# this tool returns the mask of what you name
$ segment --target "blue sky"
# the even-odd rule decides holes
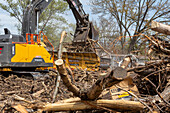
[[[14,26],[16,25],[18,21],[13,17],[11,17],[10,18],[9,13],[6,12],[1,9],[0,10],[0,25],[2,25],[0,28],[0,34],[3,34],[4,33],[3,28],[8,28],[11,32],[13,34],[18,34],[17,28]],[[90,20],[97,18],[94,16],[96,15],[91,14],[90,3],[89,1],[91,0],[81,0],[79,1],[83,4],[83,8],[87,14],[88,13],[90,16]],[[68,15],[64,17],[68,20],[69,23],[75,23],[75,20],[73,15],[71,11],[71,10],[67,13]],[[5,0],[0,0],[0,3],[5,3]]]
[[[80,0],[81,4],[82,2],[83,8],[87,14],[91,15],[89,17],[91,21],[92,19],[96,17],[93,15],[91,11],[90,0]],[[68,13],[67,20],[70,22],[74,21],[75,22],[74,16],[73,15],[71,11],[71,9]]]

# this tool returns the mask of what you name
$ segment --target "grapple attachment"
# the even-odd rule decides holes
[[[82,44],[87,42],[87,38],[95,40],[98,40],[99,34],[97,30],[96,32],[96,30],[91,22],[90,22],[88,26],[86,27],[78,28],[77,26],[75,33],[73,41],[73,43],[82,43]]]

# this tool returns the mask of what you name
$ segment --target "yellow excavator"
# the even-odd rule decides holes
[[[4,35],[0,35],[0,73],[8,71],[13,72],[22,72],[27,71],[29,72],[39,70],[47,70],[48,67],[53,67],[54,61],[54,54],[49,52],[50,51],[46,50],[50,48],[53,52],[54,49],[52,45],[48,40],[46,36],[42,32],[35,34],[36,27],[38,24],[38,18],[43,11],[49,4],[52,0],[33,0],[31,3],[25,10],[23,18],[22,31],[22,35],[17,35],[11,34],[11,33],[6,27],[4,30],[5,34]],[[37,32],[38,31],[38,27],[37,28]]]
[[[0,35],[0,73],[7,72],[23,72],[48,71],[49,68],[54,68],[54,49],[53,45],[49,42],[48,38],[42,33],[44,32],[38,32],[38,19],[41,14],[44,10],[49,4],[52,0],[32,0],[31,5],[28,6],[24,12],[22,28],[22,35],[13,35],[6,27],[4,30],[5,34],[4,35]],[[63,52],[63,58],[65,62],[66,66],[71,66],[73,69],[82,67],[83,69],[87,68],[89,70],[97,70],[99,65],[100,65],[100,60],[95,50],[92,46],[93,45],[91,41],[92,40],[97,40],[98,38],[98,34],[89,20],[87,13],[86,15],[79,0],[66,0],[69,5],[73,13],[77,23],[73,41],[71,45],[71,46],[75,48],[65,47],[68,51],[67,52]],[[35,33],[35,32],[37,28],[37,33]]]

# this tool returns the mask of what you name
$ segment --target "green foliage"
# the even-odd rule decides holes
[[[73,34],[74,34],[76,28],[76,24],[70,23],[69,23],[66,29],[67,35],[66,40],[65,38],[65,42],[72,42],[73,38]]]
[[[48,38],[51,42],[55,48],[56,48],[59,42],[61,32],[64,30],[66,30],[66,26],[68,26],[68,24],[66,20],[63,16],[60,15],[63,14],[64,14],[66,10],[67,12],[68,7],[67,3],[62,1],[63,0],[60,0],[56,1],[52,1],[46,10],[41,14],[40,18],[39,22],[40,20],[41,25],[39,26],[41,31],[43,31]]]

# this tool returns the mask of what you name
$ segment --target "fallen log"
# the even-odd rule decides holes
[[[74,95],[81,98],[83,100],[93,100],[97,99],[104,89],[105,88],[113,86],[113,85],[118,83],[123,80],[126,76],[127,75],[127,71],[124,69],[120,67],[118,67],[113,70],[105,76],[96,81],[96,82],[91,88],[86,91],[82,91],[74,85],[72,84],[71,80],[68,75],[63,61],[62,59],[58,59],[55,63],[63,81],[63,82],[68,89],[69,91],[73,92]],[[54,71],[55,73],[55,70]]]
[[[86,99],[93,100],[97,99],[104,89],[112,86],[120,82],[126,78],[127,72],[126,70],[120,67],[118,67],[116,68],[109,73],[107,73],[109,74],[100,79],[96,81],[96,82],[87,92],[87,98],[83,98],[81,99]]]
[[[61,100],[55,103],[60,103],[58,104],[64,103],[68,103],[77,102],[81,100],[79,97],[75,97],[77,98],[71,98],[63,100]]]
[[[109,108],[110,109],[114,109],[118,111],[127,111],[132,110],[130,111],[134,110],[137,111],[141,110],[145,108],[140,102],[131,101],[121,100],[99,100],[95,101],[83,101],[68,103],[61,103],[63,104],[55,103],[51,104],[51,103],[45,105],[42,109],[42,111],[68,111],[77,110],[94,109],[101,109],[101,107]]]
[[[165,35],[170,35],[170,26],[166,25],[163,24],[158,22],[152,21],[151,24],[151,29],[160,33],[167,34]]]

